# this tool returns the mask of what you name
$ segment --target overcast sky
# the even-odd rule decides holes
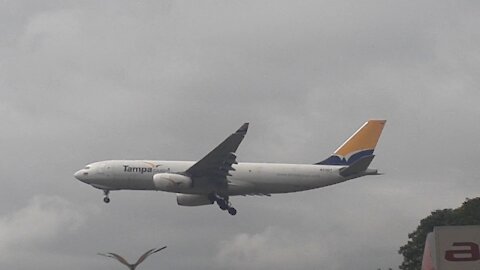
[[[397,253],[421,219],[435,209],[458,207],[466,197],[476,197],[480,192],[478,172],[480,97],[480,5],[478,1],[251,1],[227,0],[179,1],[38,1],[0,0],[0,145],[2,184],[0,195],[0,269],[121,269],[115,261],[95,255],[99,252],[116,252],[134,260],[147,249],[167,244],[167,249],[149,258],[140,269],[217,270],[357,269],[397,268],[402,259]],[[174,193],[124,191],[112,192],[110,205],[102,203],[102,192],[75,180],[72,174],[89,162],[110,159],[198,160],[243,123],[251,122],[250,130],[237,153],[239,161],[299,163],[313,163],[324,159],[366,120],[372,118],[388,119],[372,165],[386,174],[378,177],[365,177],[322,189],[270,197],[236,197],[231,200],[239,212],[234,218],[212,206],[190,208],[177,206]]]

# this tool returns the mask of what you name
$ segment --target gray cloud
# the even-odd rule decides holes
[[[58,196],[48,196],[36,195],[24,207],[2,216],[0,219],[1,261],[6,264],[31,266],[32,261],[20,263],[23,257],[36,257],[36,253],[51,257],[58,256],[58,254],[53,255],[47,247],[63,237],[68,237],[74,233],[78,232],[85,224],[88,216],[98,213],[97,207],[89,206],[75,205],[68,201]],[[53,247],[53,252],[61,252],[61,248],[57,247]]]
[[[220,250],[216,258],[220,268],[227,269],[262,269],[274,267],[278,269],[289,269],[297,267],[299,265],[312,268],[323,267],[331,267],[327,265],[322,265],[328,258],[329,253],[328,241],[318,241],[309,237],[304,231],[300,234],[296,234],[289,229],[285,230],[277,227],[267,227],[264,231],[251,235],[247,233],[241,233],[234,236],[231,240],[222,242]],[[292,239],[296,239],[301,240],[292,243]]]

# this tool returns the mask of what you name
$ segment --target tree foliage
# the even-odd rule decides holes
[[[404,259],[399,268],[403,270],[420,270],[425,242],[427,234],[433,231],[434,226],[457,225],[480,225],[480,198],[468,199],[463,203],[461,207],[454,209],[446,209],[433,211],[431,214],[422,220],[416,230],[408,235],[409,239],[408,243],[399,249],[399,253],[403,255]]]

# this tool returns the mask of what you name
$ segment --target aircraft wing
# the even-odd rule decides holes
[[[204,157],[189,168],[186,172],[188,175],[194,178],[203,177],[222,179],[226,180],[226,176],[230,176],[229,171],[235,170],[232,166],[233,164],[237,164],[235,152],[242,141],[247,132],[249,123],[244,123],[236,132],[232,134],[214,149]]]

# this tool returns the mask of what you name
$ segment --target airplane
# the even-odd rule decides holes
[[[110,203],[109,192],[117,190],[144,190],[163,191],[176,193],[177,204],[183,206],[195,206],[208,205],[216,203],[220,209],[225,210],[231,215],[236,215],[237,211],[232,205],[229,197],[241,195],[245,196],[250,195],[270,196],[272,194],[297,192],[329,186],[367,175],[379,175],[378,171],[369,167],[375,155],[373,153],[385,124],[387,120],[368,120],[330,156],[324,160],[313,164],[246,163],[237,161],[236,151],[246,134],[250,123],[244,123],[237,131],[232,134],[200,160],[196,161],[119,160],[111,160],[96,162],[87,165],[74,174],[75,178],[98,189],[103,190],[105,203]]]

